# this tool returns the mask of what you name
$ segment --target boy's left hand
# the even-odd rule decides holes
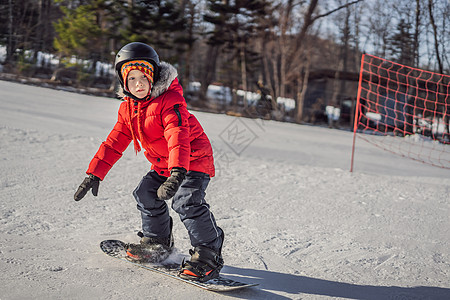
[[[171,171],[171,176],[167,178],[167,180],[159,187],[157,191],[157,195],[160,200],[168,200],[174,196],[177,191],[178,191],[179,187],[184,179],[187,172],[186,169],[182,168],[173,168]]]

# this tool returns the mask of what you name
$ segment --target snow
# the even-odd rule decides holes
[[[73,200],[73,194],[83,179],[90,160],[114,124],[117,116],[118,100],[90,96],[0,81],[0,201],[0,299],[193,299],[223,299],[231,297],[249,299],[450,299],[450,171],[394,156],[358,139],[353,173],[349,172],[353,136],[351,132],[309,126],[239,118],[222,115],[193,112],[201,122],[213,144],[218,174],[209,185],[207,197],[218,223],[227,234],[223,251],[226,264],[222,274],[242,281],[259,283],[258,287],[225,294],[211,293],[112,259],[100,251],[99,244],[102,239],[120,239],[136,243],[140,217],[131,193],[150,166],[141,153],[136,156],[131,146],[101,184],[98,198],[90,194],[78,203]],[[186,255],[190,246],[186,231],[178,218],[174,218],[174,233],[178,256]]]

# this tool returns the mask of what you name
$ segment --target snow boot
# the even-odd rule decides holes
[[[205,282],[212,279],[219,277],[219,274],[224,264],[224,262],[221,253],[221,249],[223,244],[224,234],[222,230],[222,242],[219,250],[217,251],[204,246],[198,246],[190,250],[191,260],[189,261],[183,261],[179,275],[182,278],[196,281]]]
[[[137,235],[141,237],[140,244],[128,244],[126,248],[127,248],[127,254],[129,259],[141,262],[153,263],[157,263],[162,261],[166,259],[170,254],[173,249],[174,243],[172,232],[173,221],[170,217],[170,235],[167,237],[145,237],[141,231]]]

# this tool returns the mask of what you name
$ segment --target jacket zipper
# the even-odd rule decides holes
[[[174,107],[175,113],[177,114],[178,120],[178,126],[182,126],[182,122],[181,115],[179,109],[179,104],[176,104]]]

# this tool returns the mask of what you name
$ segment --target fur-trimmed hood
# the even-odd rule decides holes
[[[151,94],[151,98],[155,98],[159,96],[165,92],[169,87],[178,75],[178,73],[175,67],[174,67],[170,64],[166,62],[161,62],[160,65],[160,70],[158,78],[156,82],[152,88]]]
[[[173,66],[167,62],[161,61],[159,75],[157,79],[152,88],[150,96],[151,99],[155,98],[163,94],[169,88],[173,81],[177,78],[178,74],[177,69]],[[122,86],[119,86],[117,93],[118,97],[122,98],[126,96],[130,96],[129,94],[124,92]]]

